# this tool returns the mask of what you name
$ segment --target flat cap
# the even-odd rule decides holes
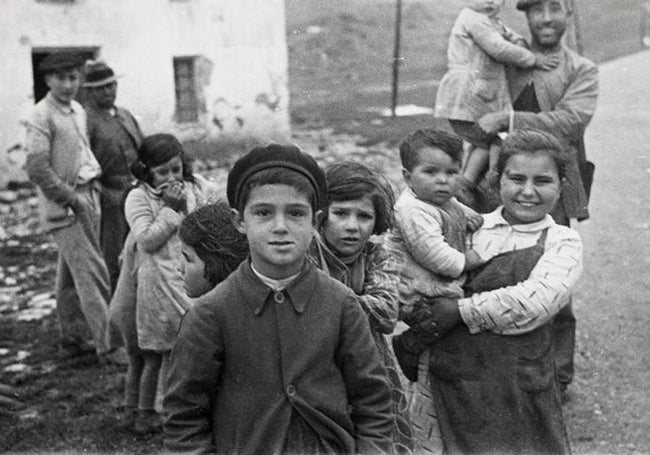
[[[248,179],[257,173],[263,170],[276,167],[290,169],[306,177],[314,189],[316,206],[314,210],[322,209],[326,201],[327,186],[324,171],[311,156],[301,151],[298,147],[291,145],[269,144],[271,145],[255,147],[248,153],[237,160],[228,175],[227,182],[227,198],[231,207],[238,208],[242,191]]]
[[[525,11],[532,6],[536,4],[542,3],[543,0],[518,0],[516,6],[517,10]]]
[[[83,58],[80,54],[72,52],[53,52],[43,59],[40,63],[38,69],[42,72],[46,74],[54,72],[77,68],[81,67],[83,63]]]
[[[517,9],[522,11],[526,11],[528,9],[533,6],[544,2],[544,0],[518,0],[516,6]],[[562,0],[565,7],[570,10],[571,9],[571,5],[566,1],[568,0]]]

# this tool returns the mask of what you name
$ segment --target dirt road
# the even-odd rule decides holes
[[[576,295],[576,311],[578,320],[577,371],[572,400],[566,410],[575,453],[650,453],[650,396],[647,391],[650,378],[650,241],[650,196],[648,181],[650,177],[650,89],[647,72],[650,67],[650,50],[600,65],[601,85],[598,110],[586,134],[588,157],[596,163],[597,170],[590,206],[591,220],[578,226],[585,242],[585,272]]]

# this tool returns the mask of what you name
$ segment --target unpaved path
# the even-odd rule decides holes
[[[590,159],[596,163],[596,175],[590,206],[591,220],[578,226],[585,243],[585,271],[576,295],[576,311],[578,320],[577,373],[572,400],[566,410],[575,453],[650,453],[650,207],[650,80],[647,73],[650,68],[650,50],[600,65],[601,85],[598,111],[587,131],[587,149]]]

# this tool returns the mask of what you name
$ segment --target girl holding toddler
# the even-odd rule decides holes
[[[503,205],[485,215],[482,227],[469,238],[468,245],[481,256],[491,260],[469,272],[462,297],[439,297],[427,303],[428,308],[412,324],[421,342],[429,347],[430,359],[426,368],[428,375],[428,395],[415,395],[416,402],[430,413],[429,427],[423,418],[415,427],[417,443],[432,452],[463,453],[570,453],[552,350],[551,320],[566,305],[582,270],[582,242],[577,232],[554,221],[550,214],[558,200],[568,162],[568,153],[554,137],[545,132],[523,130],[513,132],[504,141],[497,168]]]

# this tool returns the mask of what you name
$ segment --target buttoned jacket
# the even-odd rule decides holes
[[[585,130],[595,112],[598,94],[598,70],[595,64],[563,45],[557,54],[560,61],[559,66],[550,71],[535,70],[522,70],[515,68],[509,68],[508,76],[512,98],[515,101],[527,85],[534,83],[535,93],[541,112],[516,112],[513,125],[515,129],[536,129],[548,132],[570,145],[571,161],[567,171],[567,177],[562,187],[561,202],[565,213],[569,218],[586,219],[589,215],[587,206],[588,200],[585,186],[581,176],[587,164],[583,138]]]
[[[59,102],[49,93],[34,106],[30,116],[25,123],[26,129],[26,144],[27,152],[26,169],[31,181],[38,185],[41,220],[45,229],[50,230],[70,225],[74,220],[71,207],[76,197],[75,191],[83,152],[82,147],[90,147],[87,135],[86,113],[81,105],[73,100],[69,107]]]
[[[130,166],[137,158],[137,150],[143,140],[143,135],[136,120],[130,112],[120,107],[115,107],[115,116],[106,110],[99,109],[90,105],[87,109],[87,116],[88,132],[91,148],[102,169],[102,175],[100,179],[104,199],[112,205],[120,205],[124,189],[128,188],[134,179],[130,171]]]
[[[308,263],[298,277],[284,291],[274,292],[260,281],[246,260],[229,278],[199,300],[184,318],[177,343],[173,351],[164,406],[169,418],[165,421],[166,447],[172,451],[185,451],[248,454],[280,453],[290,428],[291,413],[296,413],[325,441],[340,453],[384,453],[390,450],[392,438],[392,420],[390,386],[370,332],[368,321],[351,290]]]

